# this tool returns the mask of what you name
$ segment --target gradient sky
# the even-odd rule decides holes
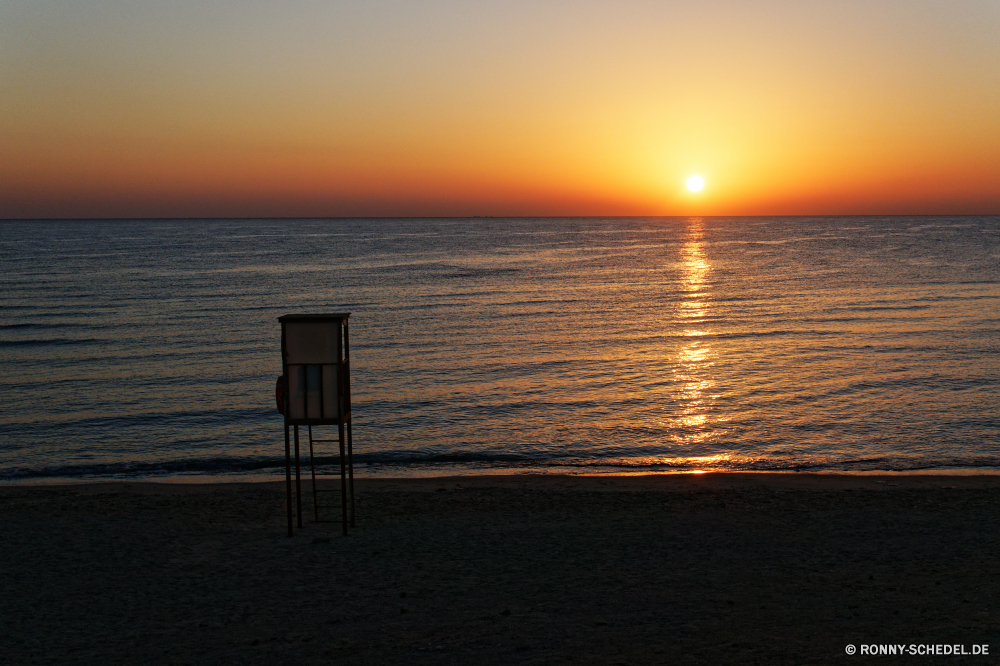
[[[468,0],[311,2],[300,0],[0,0],[0,217],[30,217],[820,214],[1000,213],[1000,0],[642,1]],[[705,189],[694,195],[683,186],[692,173],[704,176]]]

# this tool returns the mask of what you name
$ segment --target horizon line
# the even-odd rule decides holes
[[[321,216],[243,216],[239,215],[227,216],[176,216],[172,217],[152,216],[96,216],[74,217],[0,217],[0,222],[91,221],[128,221],[205,220],[364,220],[387,219],[470,219],[588,219],[603,218],[626,219],[688,219],[692,218],[715,219],[738,218],[832,218],[855,217],[893,218],[906,217],[1000,217],[1000,212],[990,213],[865,213],[833,214],[829,213],[726,215],[699,215],[695,214],[677,215],[473,215],[365,215],[345,216],[341,215]]]

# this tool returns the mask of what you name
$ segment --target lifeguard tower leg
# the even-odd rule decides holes
[[[292,490],[291,479],[291,460],[290,443],[289,428],[286,421],[285,428],[285,449],[286,471],[287,516],[288,530],[288,536],[292,538],[293,532]]]
[[[352,440],[352,424],[349,420],[347,424],[347,451],[348,479],[350,502],[350,526],[355,528],[355,500],[353,478],[353,463]]]
[[[347,494],[346,463],[344,422],[339,422],[339,446],[340,460],[341,490],[342,520],[344,537],[348,535],[348,517]]]
[[[295,425],[294,430],[295,456],[296,495],[297,503],[297,517],[298,527],[302,529],[302,501],[301,490],[300,465],[299,427]]]

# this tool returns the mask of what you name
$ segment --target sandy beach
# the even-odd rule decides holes
[[[991,663],[1000,653],[1000,476],[835,476],[796,474],[707,474],[640,477],[507,476],[358,480],[357,527],[345,539],[337,523],[313,523],[308,503],[305,526],[287,538],[283,483],[186,484],[142,482],[0,487],[0,662],[14,664],[703,664],[946,663]],[[869,657],[860,651],[872,644],[987,646],[991,656]]]

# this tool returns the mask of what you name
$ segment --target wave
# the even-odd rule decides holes
[[[24,347],[41,346],[78,346],[101,343],[106,341],[93,338],[80,339],[62,338],[50,338],[48,339],[38,339],[10,340],[0,341],[0,348]]]
[[[47,323],[29,322],[31,323],[0,324],[0,330],[47,330],[63,328],[92,328],[93,326],[85,324],[63,322],[57,323]]]
[[[362,474],[368,471],[384,475],[408,476],[413,474],[456,473],[464,469],[481,474],[518,472],[583,474],[592,473],[610,473],[649,474],[679,472],[779,472],[822,473],[924,472],[983,472],[1000,470],[1000,456],[921,458],[882,456],[834,459],[790,460],[784,455],[715,461],[683,458],[668,460],[587,458],[571,454],[524,455],[488,452],[456,451],[440,453],[396,451],[354,454],[355,470]],[[285,460],[283,456],[253,457],[233,457],[217,456],[166,461],[138,461],[28,467],[0,470],[0,482],[20,482],[51,479],[89,480],[153,480],[164,477],[189,476],[243,476],[249,478],[284,474]],[[313,460],[319,473],[328,474],[339,469],[339,457],[335,455],[319,455]],[[300,464],[304,474],[309,468],[309,455],[300,455]]]

